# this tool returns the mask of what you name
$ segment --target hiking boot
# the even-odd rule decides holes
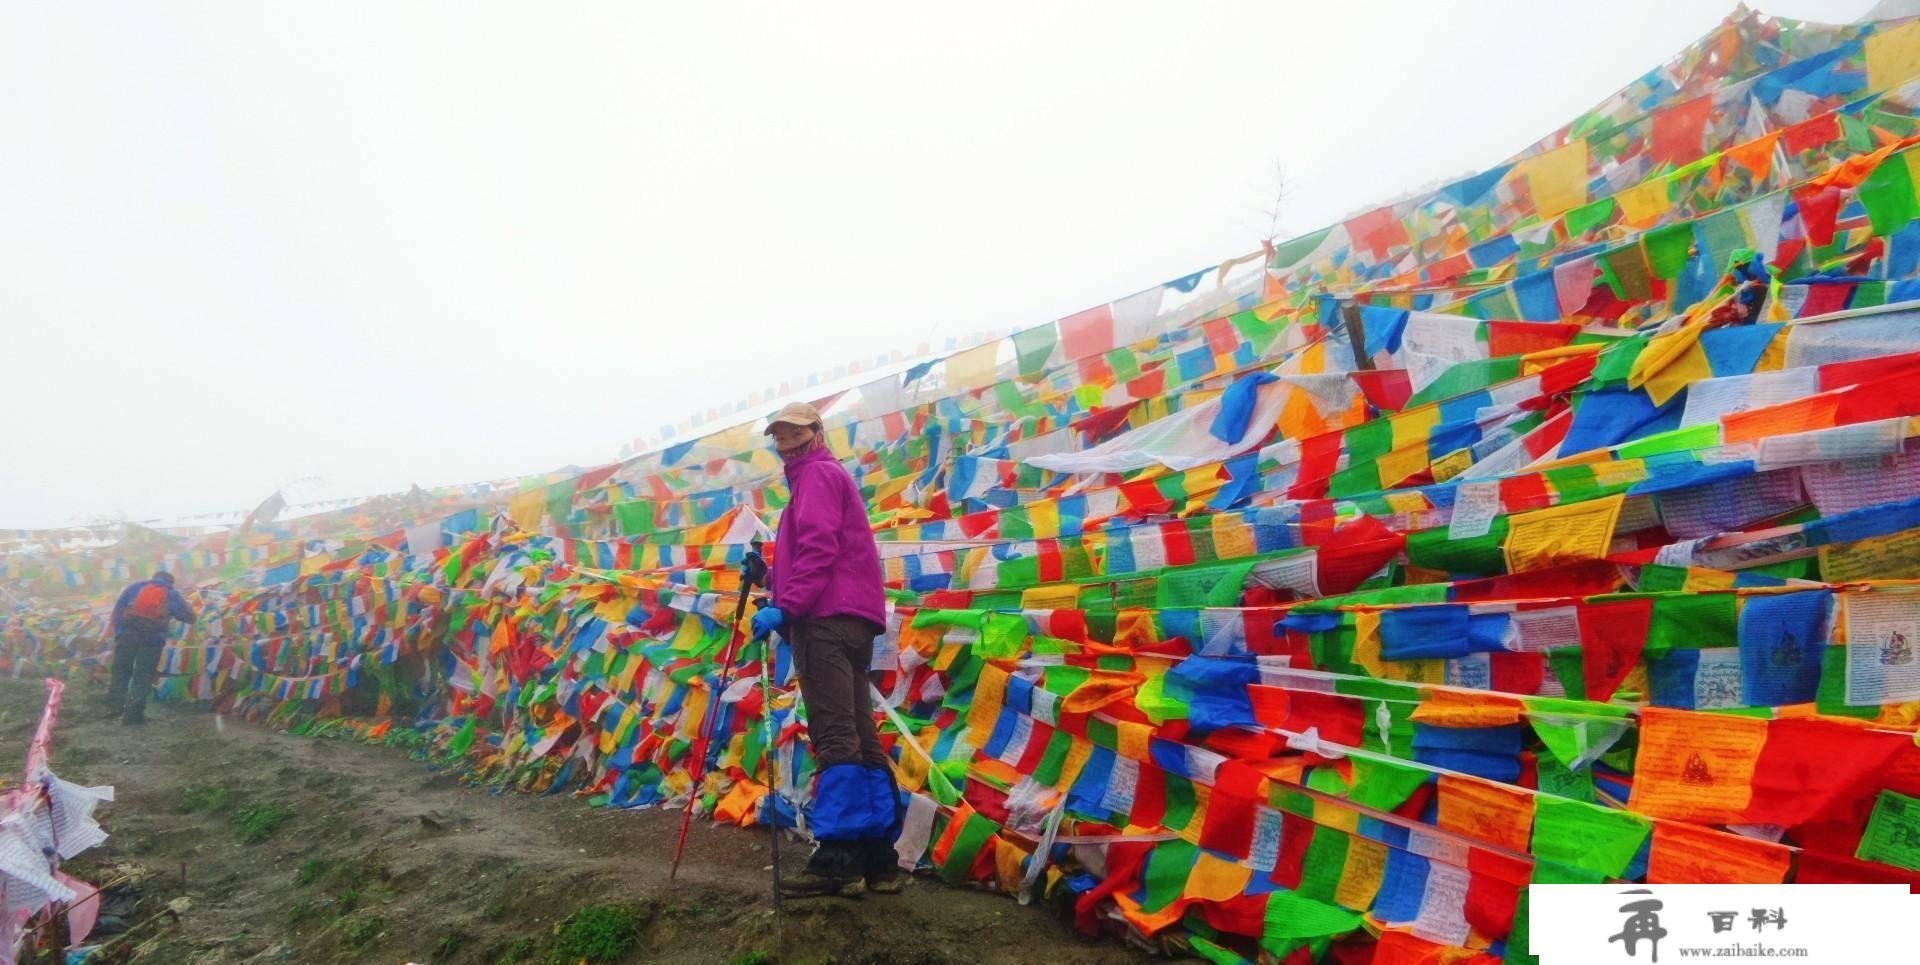
[[[888,842],[871,841],[863,844],[864,878],[866,890],[873,893],[891,895],[900,893],[904,883],[895,848]]]
[[[122,719],[122,723],[127,726],[143,726],[148,723],[143,710],[128,710]]]
[[[829,841],[820,844],[798,878],[777,881],[776,885],[782,895],[790,897],[806,897],[823,896],[858,897],[861,893],[864,874],[863,855],[858,845],[849,842]]]

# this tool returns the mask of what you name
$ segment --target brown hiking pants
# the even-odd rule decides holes
[[[866,619],[847,615],[795,620],[790,639],[802,697],[806,704],[810,747],[820,769],[847,762],[885,768],[889,761],[878,736],[871,699],[868,674],[873,655],[873,640],[882,630]]]

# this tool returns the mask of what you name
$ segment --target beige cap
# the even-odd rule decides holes
[[[813,405],[801,402],[794,402],[785,406],[771,417],[767,428],[763,430],[763,434],[770,434],[774,425],[784,423],[799,426],[810,426],[819,427],[822,423],[822,419],[818,411]]]

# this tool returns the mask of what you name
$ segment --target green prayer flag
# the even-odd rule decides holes
[[[1547,796],[1537,797],[1531,850],[1539,858],[1607,877],[1621,877],[1651,833],[1651,820],[1636,814]]]
[[[1721,427],[1716,421],[1656,434],[1622,445],[1618,451],[1618,458],[1622,460],[1641,459],[1655,455],[1674,452],[1686,452],[1719,446],[1721,437]]]
[[[1354,781],[1348,798],[1356,803],[1379,810],[1391,811],[1405,802],[1415,790],[1430,778],[1428,772],[1414,767],[1381,760],[1352,758]],[[1411,747],[1395,749],[1399,753],[1411,753]]]
[[[1585,685],[1583,656],[1582,649],[1577,646],[1550,649],[1547,655],[1550,668],[1565,693],[1570,695],[1583,696],[1587,693]]]
[[[990,660],[1007,659],[1019,656],[1029,636],[1028,624],[1022,615],[1010,613],[989,613],[984,618],[975,652],[981,658]]]
[[[1578,237],[1586,234],[1593,229],[1611,221],[1615,210],[1615,200],[1611,197],[1607,197],[1570,210],[1564,216],[1566,228],[1570,237]]]
[[[1192,950],[1213,965],[1244,965],[1247,960],[1231,950],[1197,935],[1192,935],[1187,940]]]
[[[1539,755],[1537,763],[1539,790],[1546,795],[1589,803],[1596,803],[1597,797],[1590,768],[1577,771],[1570,770],[1551,755]]]
[[[1631,302],[1644,301],[1652,297],[1651,283],[1652,273],[1645,253],[1639,244],[1633,244],[1599,255],[1598,260],[1602,270],[1602,276],[1617,298]]]
[[[1650,230],[1642,238],[1649,266],[1655,276],[1664,279],[1676,279],[1685,269],[1691,258],[1694,239],[1693,225],[1690,221]]]
[[[1293,265],[1310,254],[1322,244],[1334,228],[1330,226],[1316,232],[1293,239],[1277,246],[1271,266],[1276,269],[1283,269]]]
[[[1322,901],[1330,901],[1334,899],[1345,865],[1349,844],[1349,834],[1332,827],[1321,825],[1315,827],[1313,837],[1306,852],[1302,866],[1302,877],[1297,891],[1301,896]]]
[[[1874,236],[1885,236],[1899,230],[1920,213],[1920,205],[1916,204],[1915,189],[1907,156],[1909,152],[1903,151],[1888,157],[1873,170],[1859,186],[1857,197],[1868,213]]]
[[[655,530],[655,503],[650,500],[632,500],[612,504],[612,508],[621,533],[628,536],[652,534]]]
[[[449,755],[457,757],[465,755],[473,742],[477,733],[478,717],[470,715],[456,736],[449,742],[448,749]]]
[[[1275,891],[1268,896],[1262,945],[1271,951],[1280,941],[1341,935],[1352,931],[1362,925],[1361,915],[1322,901],[1318,901],[1293,891]]]
[[[1198,847],[1179,838],[1158,844],[1150,854],[1143,874],[1144,898],[1142,909],[1150,914],[1162,910],[1181,896],[1199,854]]]
[[[1538,965],[1539,958],[1530,952],[1530,891],[1523,888],[1520,893],[1511,931],[1506,941],[1505,953],[1503,957],[1503,965]]]
[[[1574,771],[1584,771],[1602,754],[1612,747],[1629,730],[1630,722],[1617,718],[1559,718],[1530,713],[1528,720],[1536,735],[1562,765]]]
[[[1737,597],[1729,594],[1703,594],[1680,592],[1655,598],[1645,648],[1648,656],[1657,659],[1673,648],[1706,648],[1736,645],[1738,641],[1737,624]]]
[[[960,885],[966,881],[974,861],[986,844],[998,830],[998,826],[991,820],[976,812],[968,815],[945,861],[939,869],[940,877],[950,885]]]
[[[1920,871],[1920,800],[1883,788],[1872,812],[1865,832],[1859,844],[1856,856],[1864,860],[1874,861],[1914,871]]]
[[[1013,337],[1020,376],[1034,376],[1044,371],[1058,341],[1058,328],[1053,322],[1018,332]]]
[[[1170,830],[1177,831],[1186,829],[1193,819],[1197,800],[1192,783],[1185,777],[1169,772],[1165,776],[1167,802],[1163,825]]]

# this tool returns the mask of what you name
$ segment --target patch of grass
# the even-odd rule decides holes
[[[345,926],[342,937],[342,947],[349,949],[364,949],[384,933],[384,919],[378,916],[372,916],[365,918],[352,920]]]
[[[311,884],[320,879],[331,868],[332,862],[326,859],[318,858],[308,858],[300,864],[296,870],[295,881],[296,885],[303,887]]]
[[[772,965],[774,959],[771,953],[761,950],[756,950],[740,956],[732,961],[732,965]]]
[[[460,931],[452,931],[442,936],[436,944],[432,957],[436,960],[442,960],[450,957],[467,943],[469,936]]]
[[[322,909],[321,904],[306,902],[297,902],[289,906],[288,913],[289,921],[296,926],[310,920],[320,916]]]
[[[600,963],[616,962],[637,947],[644,918],[639,910],[630,906],[594,905],[581,908],[565,919],[556,927],[554,944],[548,951],[548,960],[556,964],[577,962]]]
[[[525,962],[531,959],[535,945],[534,938],[523,936],[507,947],[500,960],[504,965]]]
[[[61,760],[63,767],[83,767],[97,762],[100,756],[96,750],[87,747],[76,746],[72,747],[64,747],[55,755]]]
[[[234,795],[226,787],[218,785],[202,784],[189,786],[182,791],[180,810],[186,813],[204,813],[211,814],[224,812],[234,804]]]
[[[253,844],[263,842],[272,836],[278,828],[293,816],[292,812],[273,804],[245,806],[234,813],[232,820],[235,833],[244,844]]]
[[[337,895],[335,901],[342,914],[349,913],[359,906],[361,893],[356,887],[348,887]]]

